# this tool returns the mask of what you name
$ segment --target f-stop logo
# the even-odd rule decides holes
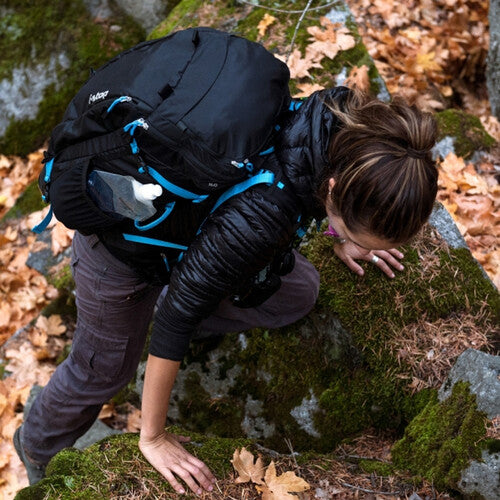
[[[94,103],[99,100],[106,98],[109,92],[109,90],[107,90],[102,92],[98,92],[95,94],[90,94],[88,102],[89,105]]]

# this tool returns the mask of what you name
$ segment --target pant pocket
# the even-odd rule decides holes
[[[78,332],[73,342],[71,354],[75,361],[83,368],[85,372],[91,374],[100,379],[107,381],[113,381],[122,373],[129,337],[114,338],[87,330]]]

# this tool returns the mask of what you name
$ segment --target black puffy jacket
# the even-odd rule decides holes
[[[327,150],[330,138],[338,126],[337,120],[323,103],[326,97],[342,101],[349,91],[344,86],[330,90],[317,92],[307,99],[297,111],[286,113],[276,140],[275,153],[269,155],[263,168],[273,171],[276,179],[284,184],[283,190],[273,186],[258,185],[228,200],[207,217],[200,234],[196,236],[197,229],[210,211],[210,206],[201,207],[188,202],[169,217],[154,236],[189,246],[181,261],[175,266],[169,278],[169,290],[155,317],[150,352],[156,356],[180,361],[187,351],[190,336],[202,320],[210,315],[224,298],[239,292],[241,284],[247,282],[288,247],[299,225],[298,219],[313,216],[319,221],[326,216],[324,208],[317,201],[314,194],[324,169],[328,165]],[[158,250],[127,242],[119,242],[111,236],[102,235],[101,238],[112,253],[139,269],[163,266]]]

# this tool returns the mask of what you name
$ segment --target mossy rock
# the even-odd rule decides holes
[[[272,53],[286,55],[289,49],[302,11],[296,2],[290,1],[277,2],[264,0],[259,3],[264,9],[228,0],[216,0],[209,3],[198,0],[183,0],[171,11],[170,15],[151,32],[148,38],[158,38],[178,30],[196,26],[207,26],[224,30],[260,43]],[[321,63],[323,68],[314,68],[310,70],[311,77],[291,81],[291,89],[294,94],[299,83],[317,83],[329,88],[339,83],[337,77],[342,73],[346,78],[354,67],[368,66],[371,89],[374,94],[378,94],[382,97],[388,97],[388,93],[371,57],[361,40],[354,19],[345,3],[340,0],[329,4],[328,8],[310,10],[301,23],[295,39],[294,48],[300,50],[303,56],[311,35],[307,31],[308,26],[320,26],[320,18],[325,15],[334,22],[345,24],[350,30],[356,41],[355,48],[341,52],[333,59],[324,58]],[[268,28],[263,36],[259,36],[258,25],[266,13],[275,17],[276,21]]]
[[[67,105],[80,86],[87,80],[91,69],[99,66],[119,52],[143,40],[145,36],[143,29],[129,17],[117,10],[109,23],[91,19],[82,0],[60,0],[56,2],[48,0],[33,2],[21,0],[6,0],[0,8],[2,15],[0,26],[0,49],[3,55],[0,65],[0,81],[12,94],[9,99],[5,98],[2,104],[5,108],[2,114],[11,120],[5,122],[0,133],[0,151],[4,154],[26,155],[44,143],[52,129],[60,120]],[[9,111],[8,101],[17,103],[16,112]],[[19,115],[24,102],[25,112]]]
[[[392,449],[392,456],[394,464],[401,469],[408,469],[414,474],[426,478],[439,488],[456,489],[462,472],[472,460],[480,460],[482,453],[482,449],[488,444],[485,440],[486,433],[485,414],[477,410],[476,396],[470,393],[468,383],[458,382],[453,388],[451,396],[441,403],[434,396],[422,411],[406,428],[403,439],[396,443]]]
[[[438,123],[439,133],[439,141],[448,135],[454,138],[454,146],[456,155],[466,158],[471,157],[474,152],[478,151],[487,150],[495,144],[496,140],[487,133],[478,117],[466,113],[460,110],[454,109],[449,109],[435,114]]]
[[[58,453],[47,466],[47,477],[35,485],[19,491],[15,500],[36,500],[44,498],[57,498],[63,500],[107,498],[160,498],[173,499],[179,497],[165,480],[143,457],[138,447],[138,434],[121,434],[108,437],[92,445],[83,451],[72,448],[68,448]],[[232,470],[231,460],[234,450],[244,447],[252,449],[252,441],[245,439],[232,439],[210,438],[194,433],[190,433],[177,428],[173,431],[191,437],[192,442],[185,445],[188,451],[207,464],[218,479],[222,479],[230,474]],[[184,498],[197,498],[193,495],[186,494]]]
[[[170,417],[180,425],[206,433],[234,437],[244,432],[250,437],[260,439],[265,446],[285,451],[284,438],[290,438],[296,451],[313,450],[327,453],[345,438],[352,437],[368,428],[402,430],[435,396],[435,389],[429,387],[416,393],[411,385],[415,369],[398,356],[414,327],[418,329],[422,318],[435,329],[443,321],[456,321],[457,328],[465,314],[493,341],[500,308],[500,295],[486,278],[467,249],[451,249],[428,227],[419,241],[404,249],[406,270],[393,280],[386,278],[373,266],[365,265],[365,277],[355,277],[333,254],[331,240],[320,232],[313,234],[303,252],[321,273],[320,295],[315,309],[304,319],[290,326],[270,331],[261,329],[204,342],[195,342],[176,383]],[[414,358],[414,366],[425,359],[425,351]],[[443,382],[435,380],[433,388]]]

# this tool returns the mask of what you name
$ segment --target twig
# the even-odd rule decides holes
[[[308,0],[308,2],[305,7],[296,25],[291,43],[290,48],[287,54],[286,61],[287,65],[290,56],[292,52],[299,27],[304,18],[306,13],[309,9],[312,2],[312,0]]]
[[[237,0],[237,2],[251,6],[257,8],[278,12],[289,14],[298,14],[303,12],[303,10],[288,10],[276,8],[271,7],[262,5],[248,1],[242,0]],[[330,2],[326,4],[308,9],[310,11],[314,11],[323,9],[338,4],[338,0],[336,1]]]
[[[274,458],[289,458],[289,454],[282,454],[271,449],[265,447],[257,443],[255,445],[257,449],[266,454],[269,455]]]
[[[291,456],[294,462],[296,469],[300,468],[299,467],[297,462],[296,459],[292,444],[289,438],[285,438],[284,440],[290,451],[291,452]]]
[[[342,486],[358,490],[364,492],[374,494],[386,495],[393,496],[398,496],[403,494],[403,492],[395,492],[397,493],[389,492],[375,491],[359,487],[346,483],[342,482],[341,484]]]
[[[388,464],[392,464],[392,462],[385,460],[373,457],[362,456],[358,455],[347,454],[343,454],[341,458],[348,458],[366,460],[370,460]]]

